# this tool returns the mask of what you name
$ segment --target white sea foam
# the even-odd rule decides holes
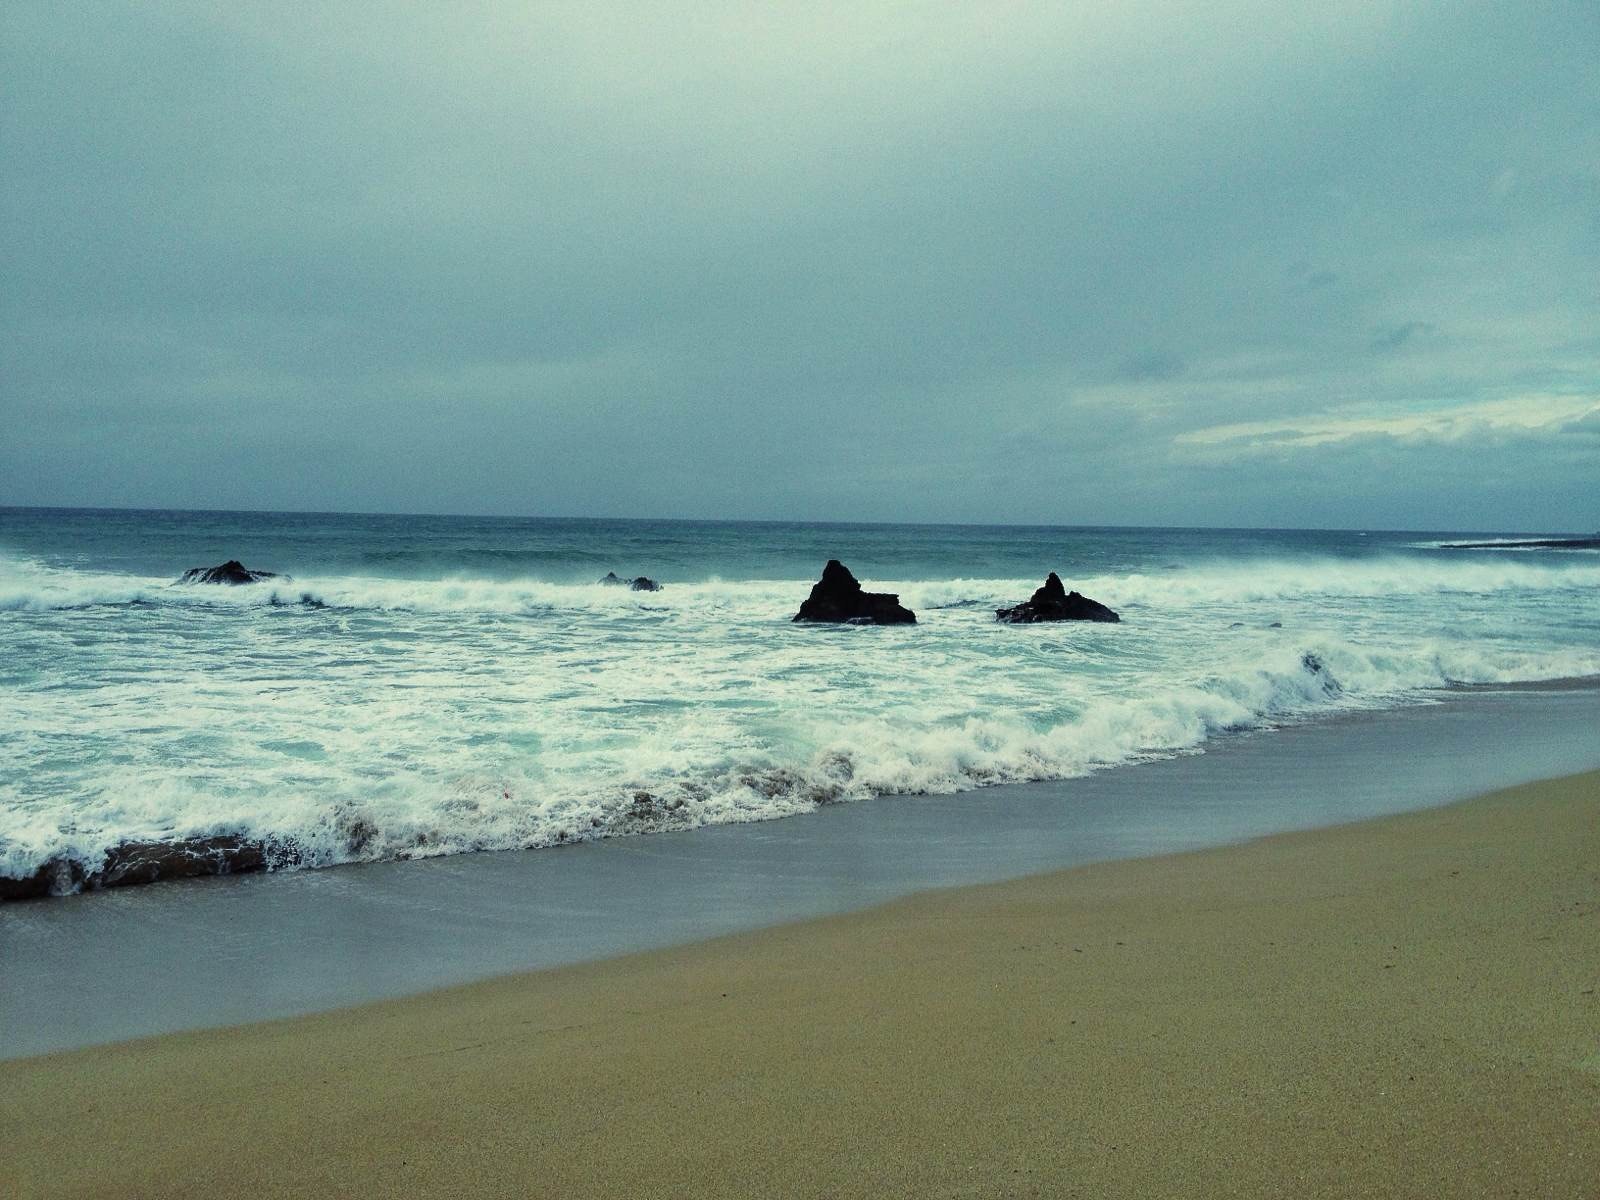
[[[293,578],[240,587],[175,584],[171,579],[82,572],[48,567],[23,560],[0,558],[0,611],[44,611],[137,604],[220,608],[311,603],[384,612],[521,614],[554,610],[712,609],[755,602],[791,612],[810,581],[713,581],[671,585],[660,593],[640,593],[601,585],[454,577],[420,580],[354,576]],[[1508,561],[1395,559],[1306,559],[1185,565],[1160,574],[1096,575],[1068,580],[1068,585],[1115,605],[1231,604],[1326,597],[1348,599],[1463,594],[1584,591],[1600,587],[1600,562],[1536,563]],[[1035,579],[872,580],[871,589],[896,591],[919,612],[1013,603],[1039,584]]]
[[[660,594],[526,580],[311,577],[241,588],[196,587],[0,559],[0,606],[9,656],[0,669],[15,714],[0,738],[0,874],[20,876],[61,855],[92,866],[117,842],[232,833],[266,842],[284,867],[494,849],[784,816],[882,793],[948,793],[1005,781],[1064,779],[1143,758],[1198,750],[1215,735],[1345,709],[1417,702],[1438,686],[1600,675],[1600,563],[1378,559],[1189,563],[1170,571],[1068,579],[1069,584],[1124,611],[1122,625],[1001,626],[991,609],[1027,596],[1037,579],[868,580],[919,610],[919,626],[880,629],[792,626],[788,620],[809,581],[671,583]]]

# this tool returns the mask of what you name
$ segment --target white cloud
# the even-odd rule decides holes
[[[1311,417],[1213,426],[1181,434],[1174,440],[1179,445],[1212,446],[1232,445],[1242,448],[1314,447],[1353,440],[1378,437],[1407,442],[1451,443],[1486,434],[1532,434],[1558,431],[1561,427],[1600,415],[1600,397],[1534,395],[1403,413],[1375,413],[1349,409]]]

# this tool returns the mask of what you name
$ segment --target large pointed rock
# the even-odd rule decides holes
[[[240,585],[278,578],[276,573],[247,569],[238,560],[230,560],[218,566],[206,568],[194,568],[185,572],[177,582],[184,584],[213,584]]]
[[[1068,593],[1056,573],[1051,572],[1042,587],[1037,590],[1027,602],[1010,608],[997,609],[997,620],[1012,623],[1029,623],[1071,620],[1082,620],[1106,622],[1120,622],[1118,614],[1106,606],[1086,597],[1075,591]]]
[[[797,622],[821,622],[888,625],[916,622],[915,613],[899,604],[897,595],[865,592],[849,570],[836,560],[829,560],[820,579],[813,587],[809,596],[793,619]]]

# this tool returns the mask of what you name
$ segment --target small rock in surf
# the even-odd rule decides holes
[[[1120,616],[1108,607],[1073,591],[1068,593],[1056,573],[1050,572],[1043,586],[1036,590],[1029,600],[1016,606],[996,610],[997,620],[1009,623],[1029,623],[1077,620],[1104,622],[1120,622]]]
[[[613,572],[608,572],[606,576],[599,579],[598,584],[608,586],[626,586],[635,591],[647,591],[652,592],[661,590],[660,583],[647,577],[641,576],[630,580],[619,577]]]

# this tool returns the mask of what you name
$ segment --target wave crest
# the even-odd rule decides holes
[[[94,886],[114,848],[126,842],[194,841],[228,836],[261,848],[267,868],[287,869],[489,850],[528,849],[578,841],[778,818],[878,795],[955,793],[995,784],[1069,779],[1119,764],[1197,751],[1221,733],[1265,728],[1325,712],[1429,701],[1428,689],[1455,684],[1524,681],[1600,673],[1600,654],[1530,654],[1437,643],[1408,652],[1385,652],[1323,640],[1284,643],[1256,664],[1165,683],[1150,682],[1126,695],[1100,697],[1047,724],[1022,712],[914,722],[887,714],[842,726],[814,719],[801,755],[769,751],[741,756],[712,771],[651,761],[647,752],[604,779],[565,784],[511,769],[501,775],[466,775],[442,783],[419,777],[380,787],[351,786],[338,796],[240,794],[195,797],[168,780],[165,792],[85,808],[70,829],[20,811],[0,839],[0,876],[23,880],[47,864],[71,864],[57,873],[58,887]]]

